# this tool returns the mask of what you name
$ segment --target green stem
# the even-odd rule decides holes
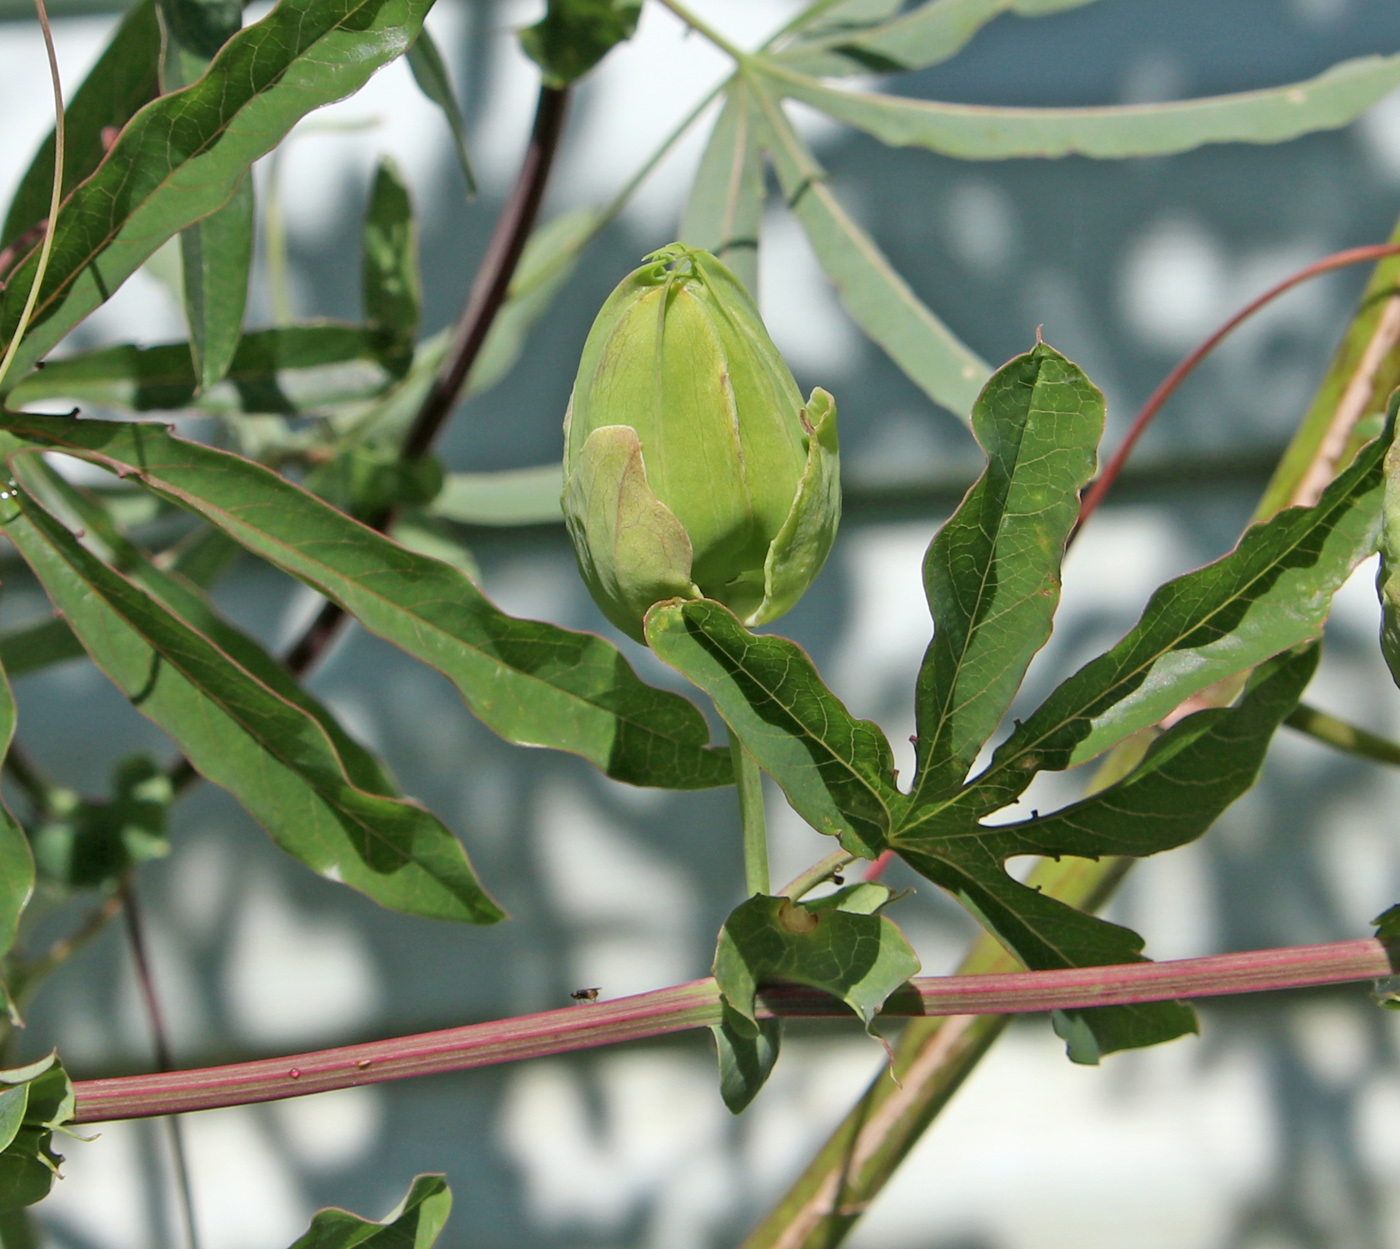
[[[818,885],[830,878],[847,865],[855,860],[856,856],[842,849],[838,849],[810,867],[796,877],[780,891],[780,894],[794,901],[798,900]]]
[[[21,1208],[0,1213],[0,1249],[39,1249],[40,1242],[27,1209]]]
[[[663,5],[670,10],[686,24],[736,61],[741,64],[749,60],[749,55],[704,21],[693,14],[678,0],[659,0]]]
[[[729,738],[739,800],[743,839],[746,888],[750,896],[770,893],[770,878],[761,769],[731,727]]]
[[[1400,766],[1400,745],[1301,703],[1284,721],[1288,726],[1341,751],[1379,762]]]

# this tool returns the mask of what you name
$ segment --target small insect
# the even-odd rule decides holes
[[[574,989],[569,996],[574,1000],[581,1003],[591,1003],[596,1001],[600,992],[600,988],[596,987]]]
[[[842,886],[845,882],[845,878],[843,874],[839,872],[833,872],[831,878],[832,882],[838,886]]]

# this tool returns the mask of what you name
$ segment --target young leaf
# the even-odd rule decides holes
[[[228,41],[200,81],[144,106],[122,130],[105,161],[69,196],[59,217],[50,261],[30,332],[15,359],[12,377],[18,377],[111,294],[168,238],[226,204],[255,160],[270,151],[305,114],[355,92],[376,70],[404,52],[416,36],[431,0],[288,0]],[[14,333],[34,275],[38,257],[32,254],[15,271],[0,298],[0,338]]]
[[[252,260],[255,207],[251,177],[244,177],[225,206],[180,232],[183,296],[195,372],[201,390],[216,384],[226,372],[239,343]],[[178,90],[200,79],[224,44],[242,27],[242,0],[157,0],[157,13],[161,28],[160,79],[163,94]]]
[[[1138,730],[1160,722],[1188,698],[1275,655],[1320,635],[1334,595],[1358,564],[1374,552],[1379,528],[1383,460],[1393,435],[1393,418],[1382,437],[1364,447],[1313,508],[1291,508],[1248,530],[1234,550],[1217,561],[1165,584],[1154,593],[1137,625],[1118,644],[1064,681],[998,748],[989,767],[963,791],[985,814],[1015,800],[1035,770],[1059,770],[1090,760]]]
[[[1082,6],[1094,0],[928,0],[913,10],[867,30],[829,32],[811,41],[794,44],[773,58],[792,68],[821,77],[857,74],[898,72],[929,66],[951,58],[964,47],[980,28],[1002,13],[1012,12],[1025,17],[1038,16]]]
[[[914,799],[951,794],[961,785],[984,743],[996,728],[1019,687],[1031,659],[1049,638],[1060,591],[1060,565],[1066,540],[1077,519],[1079,494],[1094,472],[1096,447],[1104,424],[1104,398],[1079,369],[1046,344],[1005,364],[988,382],[972,411],[973,429],[988,458],[987,468],[930,546],[924,562],[924,583],[936,630],[919,675],[916,691],[918,771]]]
[[[62,1159],[51,1147],[53,1131],[73,1119],[75,1101],[72,1085],[55,1053],[23,1068],[0,1072],[0,1098],[5,1099],[6,1130],[13,1126],[13,1134],[0,1152],[0,1211],[10,1211],[34,1204],[48,1195]]]
[[[1384,459],[1384,483],[1382,499],[1382,519],[1378,543],[1380,555],[1376,586],[1382,610],[1380,637],[1381,650],[1394,681],[1400,687],[1400,452],[1393,444]]]
[[[377,170],[365,220],[362,245],[362,287],[366,324],[384,365],[395,377],[402,377],[410,368],[421,317],[422,290],[419,268],[417,227],[409,194],[394,162],[385,156]]]
[[[1003,868],[1007,859],[1020,855],[1093,858],[1109,855],[1147,856],[1203,836],[1222,812],[1253,785],[1276,727],[1295,706],[1317,666],[1318,648],[1312,645],[1261,663],[1235,707],[1196,712],[1165,732],[1133,771],[1118,783],[1052,815],[1006,824],[984,825],[954,802],[913,811],[889,843],[912,867],[960,899],[1026,966],[1037,969],[1139,962],[1142,941],[1135,933],[1074,909],[1013,879]],[[1139,1007],[1130,1017],[1100,1009],[1070,1015],[1064,1033],[1075,1061],[1090,1061],[1121,1046],[1123,1036],[1140,1036],[1154,1013]],[[1152,1040],[1168,1039],[1189,1022],[1189,1012],[1169,1006],[1155,1011],[1163,1029]]]
[[[685,210],[681,228],[681,241],[709,250],[729,268],[756,299],[758,294],[758,248],[765,192],[762,155],[751,114],[753,103],[750,93],[737,81],[726,93],[726,100],[703,154]]]
[[[855,719],[821,681],[810,658],[795,643],[780,637],[751,634],[725,606],[709,600],[675,600],[655,605],[646,617],[646,639],[656,655],[710,695],[722,716],[762,766],[783,789],[793,808],[819,832],[838,837],[849,852],[872,859],[884,848],[886,835],[906,802],[895,787],[892,756],[888,742],[875,723]]]
[[[641,0],[547,0],[545,18],[520,32],[521,47],[540,68],[545,85],[556,89],[566,87],[592,69],[616,44],[630,39],[635,31],[641,8]]]
[[[373,1222],[336,1208],[323,1209],[313,1216],[309,1230],[292,1245],[289,1249],[429,1249],[437,1239],[449,1216],[452,1202],[451,1193],[442,1174],[424,1174],[415,1177],[409,1192],[399,1206],[381,1221]]]
[[[737,1115],[747,1108],[772,1072],[780,1053],[781,1037],[781,1021],[777,1019],[756,1020],[756,1031],[751,1035],[745,1029],[752,1025],[741,1017],[735,1022],[733,1008],[725,1004],[721,1023],[710,1026],[717,1046],[721,1096],[730,1112]]]
[[[821,989],[844,1001],[867,1027],[890,994],[918,971],[921,965],[896,925],[884,916],[852,913],[836,908],[812,908],[783,897],[755,895],[730,913],[721,931],[714,963],[714,974],[729,1010],[724,1018],[741,1035],[757,1035],[756,992],[766,982],[781,980]]]
[[[95,661],[142,713],[166,730],[198,771],[228,790],[260,821],[282,848],[314,870],[364,892],[384,906],[427,917],[491,924],[504,916],[478,883],[461,845],[431,812],[367,783],[383,778],[341,756],[323,722],[264,682],[169,608],[95,557],[25,491],[19,491],[20,513],[4,529]]]
[[[8,953],[14,941],[20,917],[32,894],[35,878],[35,868],[28,839],[21,827],[4,803],[0,801],[0,958]],[[12,692],[4,671],[0,667],[0,760],[8,752],[13,742],[17,716]]]
[[[34,859],[40,878],[63,889],[115,889],[130,869],[169,853],[166,824],[173,793],[170,781],[157,764],[147,756],[132,756],[118,763],[112,773],[112,798],[101,801],[85,800],[71,790],[51,790],[48,807],[31,832]]]
[[[139,0],[126,12],[98,60],[65,107],[64,195],[91,174],[106,155],[117,133],[138,110],[158,95],[161,37],[154,0]],[[7,247],[47,218],[52,190],[55,137],[51,131],[23,176],[11,202],[0,237],[0,245]]]
[[[728,751],[708,747],[708,727],[693,703],[643,683],[613,646],[599,637],[504,615],[458,569],[411,552],[348,517],[262,466],[175,436],[151,424],[82,421],[20,413],[11,417],[11,432],[141,481],[147,488],[199,516],[247,548],[341,604],[367,628],[448,676],[476,716],[508,741],[578,752],[615,779],[670,788],[702,788],[733,783]]]
[[[47,363],[43,370],[30,373],[9,395],[13,406],[61,399],[136,412],[181,410],[197,403],[201,411],[309,416],[332,405],[371,398],[381,393],[393,380],[379,362],[378,346],[367,329],[346,324],[314,323],[252,332],[242,337],[222,383],[200,394],[188,342],[148,346],[120,345],[77,354]]]
[[[1231,142],[1274,143],[1348,124],[1400,84],[1400,55],[1388,57],[1369,56],[1342,62],[1313,79],[1276,88],[1201,99],[1098,108],[1036,109],[954,104],[834,89],[802,75],[769,71],[774,91],[801,101],[892,146],[917,146],[961,159],[983,160],[1019,157],[1056,157],[1074,153],[1100,158],[1163,155],[1185,151],[1206,144]]]
[[[457,158],[467,185],[468,195],[475,195],[478,188],[466,141],[466,126],[456,99],[443,57],[429,31],[424,26],[407,52],[406,59],[415,81],[424,95],[441,109],[452,133]]]
[[[771,157],[787,202],[801,223],[819,261],[855,321],[931,399],[965,418],[991,370],[926,307],[869,237],[843,209],[831,191],[826,175],[784,114],[780,103],[759,86],[750,91],[756,118],[762,115],[765,147]]]

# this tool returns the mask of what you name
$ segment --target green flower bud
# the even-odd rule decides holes
[[[835,401],[817,387],[806,404],[746,290],[714,255],[677,243],[651,256],[608,297],[587,338],[565,421],[563,509],[584,580],[607,618],[632,637],[643,641],[642,620],[651,604],[676,597],[717,599],[752,627],[774,619],[792,607],[817,574],[831,547],[841,512]]]

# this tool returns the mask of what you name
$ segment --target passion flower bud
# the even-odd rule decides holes
[[[712,254],[681,243],[651,254],[607,299],[587,338],[565,421],[563,509],[584,580],[608,620],[639,641],[645,612],[656,602],[676,597],[717,599],[752,627],[776,618],[792,606],[815,577],[830,550],[841,514],[835,405],[829,393],[817,387],[806,404],[746,290]]]

